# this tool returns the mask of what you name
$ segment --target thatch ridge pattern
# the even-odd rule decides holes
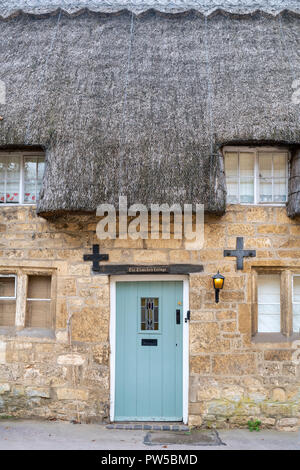
[[[5,19],[11,18],[22,14],[39,15],[51,15],[56,14],[58,10],[70,16],[83,14],[87,11],[105,14],[117,14],[127,11],[132,12],[137,15],[142,15],[150,10],[153,10],[162,14],[183,14],[191,11],[196,12],[204,16],[209,17],[219,13],[230,15],[254,15],[260,13],[273,16],[277,16],[286,13],[300,15],[300,6],[298,0],[262,0],[258,1],[240,0],[170,0],[132,0],[120,0],[116,1],[112,0],[45,0],[2,0],[0,7],[0,18]]]

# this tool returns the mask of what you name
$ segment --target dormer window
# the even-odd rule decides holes
[[[44,172],[44,155],[39,152],[8,152],[0,151],[0,204],[9,204],[13,205],[20,204],[36,204],[41,186]]]
[[[224,152],[226,181],[227,187],[227,204],[285,204],[287,200],[288,174],[288,150],[261,147],[255,148],[249,148],[225,147]]]

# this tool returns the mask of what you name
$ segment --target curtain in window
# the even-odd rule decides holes
[[[18,157],[0,155],[0,203],[20,203],[20,195],[19,191],[20,181],[20,158]]]
[[[281,332],[280,317],[280,274],[275,274],[273,275],[259,275],[258,278],[258,332]]]

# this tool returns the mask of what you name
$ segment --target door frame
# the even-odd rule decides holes
[[[130,275],[110,276],[110,421],[114,423],[115,413],[115,379],[116,357],[116,282],[136,282],[159,281],[183,281],[183,349],[182,377],[183,381],[182,385],[183,395],[183,423],[188,425],[189,381],[189,322],[184,321],[186,314],[189,309],[189,275]]]

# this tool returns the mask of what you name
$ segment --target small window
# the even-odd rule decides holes
[[[277,150],[258,148],[256,149],[225,149],[224,153],[227,190],[227,203],[232,204],[284,204],[287,200],[288,159],[288,152]]]
[[[293,277],[293,332],[295,332],[300,333],[300,276],[298,275]]]
[[[141,298],[141,330],[159,330],[159,298]]]
[[[26,310],[26,318],[25,325],[26,327],[45,328],[52,329],[51,300],[51,276],[41,276],[33,275],[28,277],[28,286]]]
[[[16,277],[13,275],[2,275],[0,278],[0,326],[15,326],[16,306]]]
[[[280,289],[280,274],[270,275],[258,275],[258,332],[281,332],[281,312]]]
[[[36,204],[41,187],[44,171],[44,156],[40,154],[22,153],[13,153],[7,154],[3,152],[0,152],[0,204]]]

